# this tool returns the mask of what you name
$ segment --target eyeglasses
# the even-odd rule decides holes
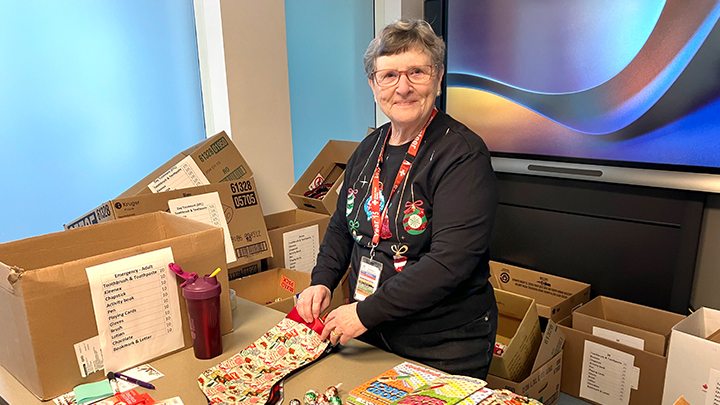
[[[417,66],[411,67],[406,70],[388,69],[377,70],[372,73],[373,76],[377,85],[381,87],[388,87],[396,85],[399,81],[400,77],[404,74],[411,83],[416,84],[427,84],[431,79],[433,71],[433,65],[424,65],[422,66]]]

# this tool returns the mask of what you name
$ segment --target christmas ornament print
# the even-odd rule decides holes
[[[393,257],[394,262],[394,266],[397,272],[401,272],[404,267],[407,263],[407,257],[402,255],[408,251],[408,246],[404,245],[394,245],[390,247],[394,254]]]
[[[354,207],[354,204],[356,196],[358,192],[358,190],[357,189],[349,188],[348,190],[348,194],[346,208],[346,216],[350,216],[351,213]]]
[[[427,219],[424,211],[421,207],[424,201],[418,200],[413,202],[410,201],[406,202],[403,220],[403,227],[406,232],[411,235],[419,235],[425,231],[427,224]]]

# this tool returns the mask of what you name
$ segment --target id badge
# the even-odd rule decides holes
[[[366,257],[362,257],[359,272],[358,279],[354,295],[355,300],[360,301],[364,301],[364,299],[373,294],[377,289],[383,265],[381,262]]]

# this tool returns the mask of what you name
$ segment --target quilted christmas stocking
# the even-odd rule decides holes
[[[318,359],[328,348],[329,342],[320,340],[319,335],[322,331],[323,325],[318,319],[310,325],[304,323],[294,308],[289,315],[253,343],[230,358],[202,373],[198,378],[199,386],[211,404],[252,404],[263,405],[268,401],[273,385],[294,371]]]

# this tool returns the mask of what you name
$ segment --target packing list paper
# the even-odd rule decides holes
[[[638,384],[635,380],[638,376],[636,369],[633,365],[635,356],[591,341],[585,341],[579,396],[604,405],[629,405],[631,386]]]
[[[89,281],[102,352],[105,370],[110,371],[122,370],[183,347],[183,335],[178,294],[174,275],[168,268],[168,264],[174,261],[170,247],[87,268],[86,271]]]
[[[191,156],[187,156],[148,185],[151,191],[155,193],[210,184],[206,177]]]
[[[720,405],[720,371],[716,369],[711,368],[709,372],[709,378],[707,391],[706,396],[705,405]]]
[[[285,265],[287,269],[305,272],[311,272],[316,263],[319,247],[319,229],[317,224],[293,231],[290,231],[283,234],[284,254]]]
[[[224,211],[217,192],[213,192],[199,195],[180,198],[168,201],[168,205],[172,214],[177,215],[222,228],[224,235],[226,258],[227,264],[236,261],[236,258],[231,237],[226,219],[224,215]]]

